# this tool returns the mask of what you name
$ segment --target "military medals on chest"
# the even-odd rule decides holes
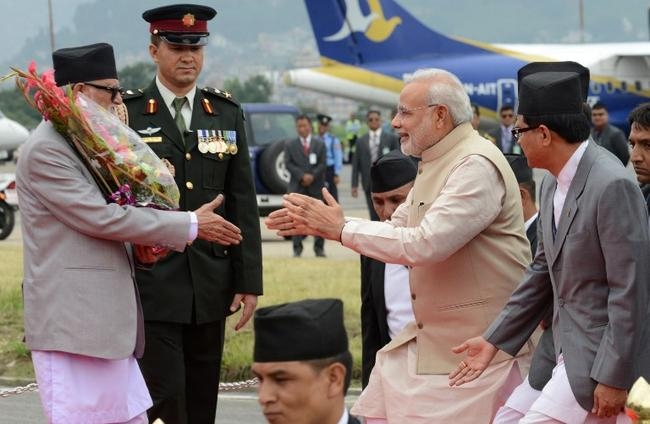
[[[208,131],[209,130],[205,130],[199,129],[198,131],[197,129],[198,145],[198,150],[203,154],[205,154],[209,152],[209,142],[210,137]]]
[[[218,144],[218,140],[217,138],[214,130],[205,130],[209,132],[209,136],[208,149],[211,154],[215,154],[219,151]]]
[[[218,143],[218,153],[222,154],[223,153],[227,153],[227,146],[225,141],[221,130],[217,130],[218,137],[217,135]]]
[[[232,155],[237,154],[238,150],[236,138],[236,131],[222,130],[218,130],[196,129],[197,137],[198,149],[203,155],[208,153],[217,155],[222,160],[224,154],[228,154]]]
[[[232,155],[236,154],[238,151],[236,133],[236,131],[234,131],[226,130],[221,132],[224,134],[225,141],[227,144],[227,153],[231,154]]]

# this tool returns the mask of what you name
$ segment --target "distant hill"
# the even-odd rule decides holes
[[[207,49],[204,77],[211,84],[220,85],[224,79],[236,75],[245,76],[256,71],[282,70],[294,67],[294,63],[308,63],[317,59],[317,53],[304,5],[301,0],[227,0],[215,5],[214,0],[192,0],[197,3],[217,7],[218,14],[209,26],[212,33],[210,44]],[[578,21],[578,0],[456,0],[452,3],[441,0],[397,0],[405,7],[431,27],[445,34],[466,37],[488,42],[518,43],[533,42],[579,42]],[[115,46],[119,68],[140,61],[148,61],[148,24],[140,18],[143,10],[175,1],[138,0],[51,0],[54,9],[56,46],[61,47],[107,41]],[[0,70],[7,70],[10,65],[25,67],[32,58],[43,67],[51,64],[50,40],[47,25],[46,0],[22,0],[6,10],[4,28],[0,30],[0,45],[5,53],[0,58]],[[621,0],[614,5],[610,0],[585,0],[585,39],[592,42],[648,40],[648,4],[646,0]]]

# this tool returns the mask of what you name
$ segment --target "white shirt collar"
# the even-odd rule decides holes
[[[346,408],[344,406],[343,411],[343,413],[337,424],[348,424],[348,412]]]
[[[173,100],[178,97],[173,92],[163,85],[157,75],[155,81],[158,89],[165,104],[169,110],[173,117],[175,113],[173,105]],[[194,103],[194,99],[196,91],[196,85],[189,92],[184,95],[188,100],[183,107],[187,106],[191,112]]]
[[[525,227],[525,231],[527,231],[530,227],[534,221],[538,216],[538,213],[540,212],[536,212],[535,214],[524,223]]]
[[[566,194],[572,181],[575,176],[580,161],[586,150],[588,143],[588,139],[580,145],[566,163],[558,175],[557,180],[557,189],[561,190],[562,193]]]

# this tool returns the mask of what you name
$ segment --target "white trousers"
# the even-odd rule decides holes
[[[582,408],[577,401],[570,387],[562,355],[560,355],[557,365],[553,370],[552,377],[541,392],[532,388],[527,379],[515,389],[506,403],[497,413],[493,422],[495,424],[582,424],[630,424],[631,420],[622,412],[615,417],[601,418]]]
[[[117,360],[109,360],[53,351],[35,351],[31,354],[39,389],[39,393],[48,424],[147,424],[146,410],[153,405],[137,362],[134,357]]]

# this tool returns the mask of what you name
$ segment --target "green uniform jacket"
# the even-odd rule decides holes
[[[197,323],[213,322],[222,319],[229,314],[229,307],[235,293],[262,294],[262,265],[260,228],[257,205],[244,126],[243,112],[238,103],[221,91],[210,88],[197,89],[192,110],[192,118],[184,141],[153,80],[145,90],[128,91],[124,98],[129,116],[129,125],[138,132],[159,157],[169,160],[175,168],[175,179],[180,191],[180,210],[195,210],[221,193],[226,199],[216,212],[241,229],[243,238],[241,245],[228,247],[197,239],[181,253],[173,252],[149,269],[137,269],[136,274],[145,320],[182,323],[192,323],[194,309]],[[198,130],[236,131],[237,154],[201,153],[198,149]]]

